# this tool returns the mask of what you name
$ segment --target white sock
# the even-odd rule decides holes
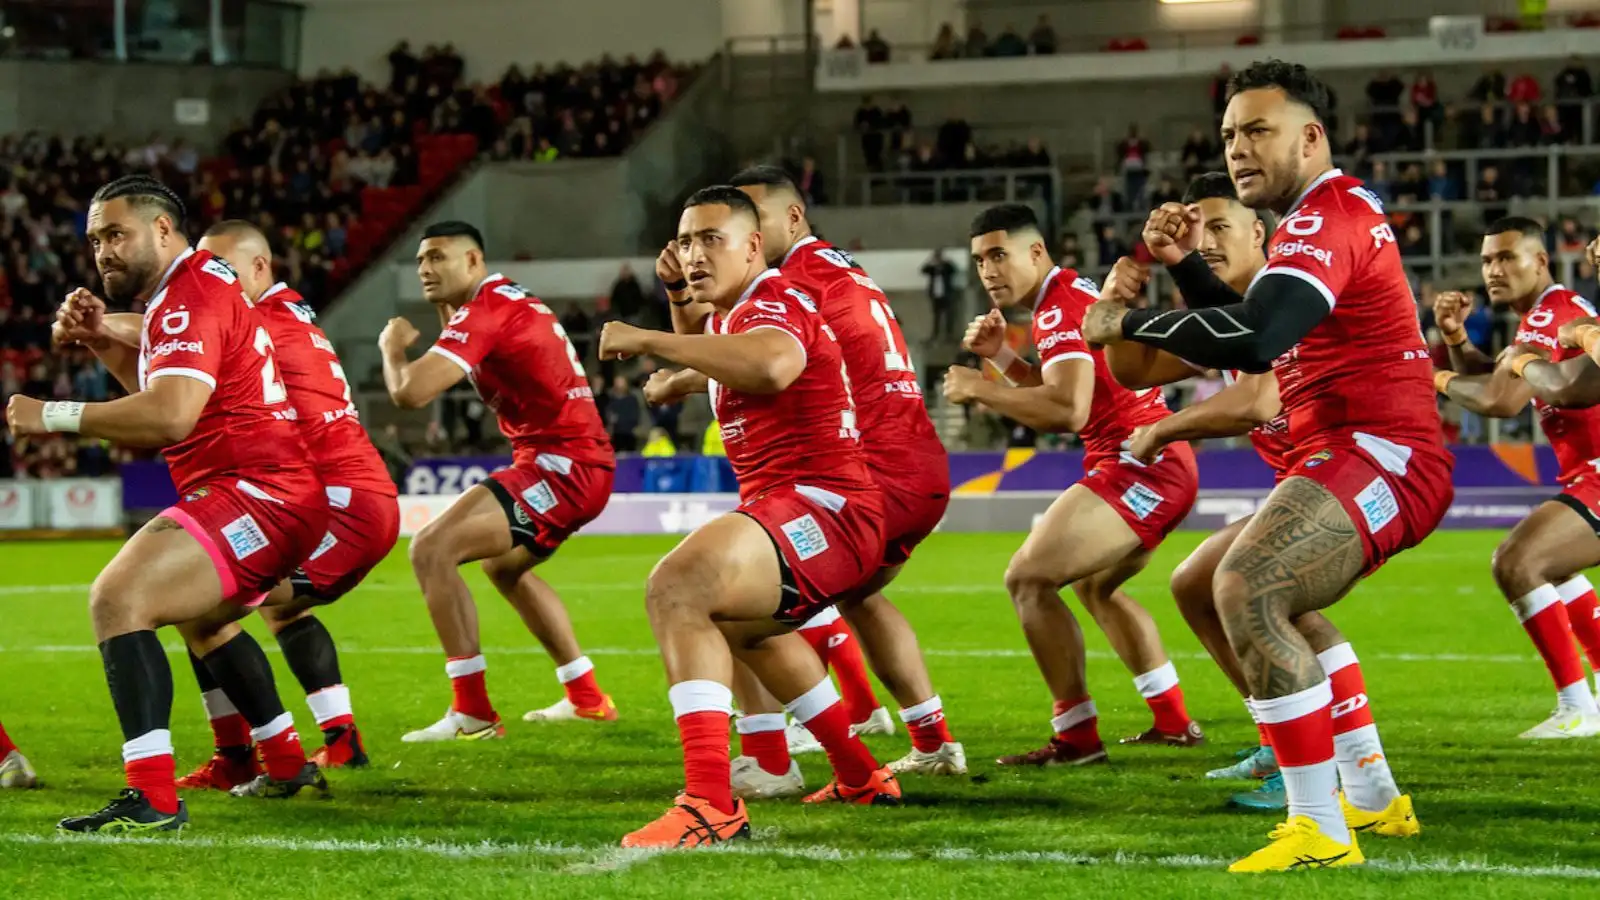
[[[124,743],[122,747],[124,763],[153,757],[174,755],[170,729],[160,729],[148,732]]]
[[[588,656],[581,656],[572,661],[556,668],[556,676],[559,682],[564,685],[594,670],[594,665]]]
[[[1595,696],[1586,679],[1581,679],[1557,690],[1558,702],[1561,707],[1571,707],[1592,714],[1600,710],[1596,701]]]
[[[929,699],[913,706],[904,708],[899,711],[899,716],[904,724],[911,725],[942,710],[942,699],[936,694]]]
[[[1338,802],[1339,770],[1332,753],[1326,759],[1299,765],[1286,765],[1281,751],[1278,756],[1289,804],[1288,817],[1305,816],[1316,822],[1323,834],[1333,840],[1346,844],[1352,841]],[[1325,679],[1312,687],[1283,697],[1254,700],[1254,707],[1262,722],[1271,730],[1290,722],[1314,714],[1325,714],[1332,701],[1331,684]]]
[[[338,717],[353,715],[353,711],[348,687],[341,684],[323,689],[307,696],[307,703],[318,725]]]
[[[201,698],[209,720],[214,720],[238,714],[237,708],[220,688],[204,691]]]
[[[293,729],[293,721],[292,714],[286,712],[259,728],[251,728],[252,738],[258,743],[266,741]]]
[[[782,731],[786,728],[787,721],[784,713],[770,713],[768,714],[742,715],[736,721],[735,725],[737,733],[742,735],[749,734]]]
[[[1380,740],[1377,725],[1371,724],[1335,736],[1335,757],[1340,780],[1348,801],[1358,809],[1370,812],[1381,812],[1401,793],[1394,779]]]
[[[1140,696],[1147,699],[1158,696],[1179,685],[1179,679],[1173,663],[1169,662],[1151,671],[1138,675],[1133,678],[1134,685]]]

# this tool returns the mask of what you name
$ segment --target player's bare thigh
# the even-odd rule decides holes
[[[1050,582],[1059,587],[1088,577],[1143,551],[1140,539],[1119,513],[1085,485],[1075,484],[1057,498],[1035,524],[1022,546],[1013,557],[1007,573],[1008,583],[1020,580]]]
[[[509,523],[498,499],[483,485],[474,485],[417,534],[410,545],[410,555],[414,566],[428,564],[458,566],[465,563],[500,556],[513,549],[513,541]]]
[[[1234,541],[1218,567],[1212,586],[1224,620],[1229,616],[1228,606],[1247,602],[1272,603],[1291,618],[1329,606],[1345,595],[1359,578],[1366,563],[1361,533],[1333,492],[1310,478],[1293,476],[1278,485]]]
[[[779,609],[782,597],[779,551],[765,529],[754,519],[741,513],[727,513],[696,529],[656,564],[647,581],[647,598],[652,624],[658,626],[677,614],[709,615],[734,645],[752,642],[790,630],[771,618]]]
[[[96,578],[90,590],[90,609],[97,639],[189,621],[211,612],[224,602],[222,578],[206,548],[175,520],[160,515],[135,533]]]
[[[1546,583],[1558,583],[1600,563],[1600,538],[1587,520],[1563,501],[1552,500],[1541,504],[1527,517],[1515,526],[1496,550],[1493,560],[1493,571],[1497,582],[1509,599],[1515,599]]]

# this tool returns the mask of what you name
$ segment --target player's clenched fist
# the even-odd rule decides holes
[[[945,397],[952,402],[963,404],[976,400],[976,393],[984,382],[982,374],[977,370],[962,366],[951,366],[945,371],[943,389]]]
[[[1155,425],[1143,425],[1135,428],[1131,433],[1125,445],[1126,450],[1137,460],[1146,464],[1153,464],[1160,455],[1167,442]]]
[[[1471,301],[1465,294],[1455,291],[1447,291],[1436,295],[1433,302],[1433,309],[1437,326],[1443,336],[1450,337],[1463,332],[1465,319],[1471,308]]]
[[[18,394],[11,397],[7,405],[6,414],[7,426],[12,435],[19,436],[46,433],[43,420],[44,402]]]
[[[1558,330],[1558,342],[1563,348],[1583,349],[1583,340],[1588,331],[1580,332],[1580,329],[1600,328],[1600,321],[1593,317],[1582,317],[1563,323]]]
[[[650,374],[643,388],[643,393],[648,404],[655,405],[667,405],[679,402],[684,398],[685,394],[677,388],[675,376],[676,372],[665,370],[658,370]]]
[[[645,348],[650,332],[619,321],[611,321],[604,325],[601,332],[599,346],[599,356],[602,360],[623,359],[648,352]]]
[[[665,284],[674,284],[684,281],[684,276],[676,242],[668,243],[656,259],[655,270],[657,278]]]
[[[1190,253],[1198,249],[1204,222],[1203,213],[1197,204],[1187,206],[1174,202],[1169,202],[1151,211],[1142,233],[1143,239],[1158,261],[1166,265],[1175,265]]]
[[[1149,268],[1129,257],[1122,257],[1115,265],[1104,282],[1099,296],[1101,300],[1126,304],[1136,299],[1141,295],[1150,276]]]
[[[420,333],[414,325],[403,317],[393,317],[389,321],[379,336],[380,348],[390,351],[403,349],[412,345],[420,337]]]
[[[961,344],[965,349],[983,358],[993,358],[1004,346],[1006,323],[1003,314],[998,310],[990,310],[987,314],[976,317],[967,328]]]
[[[105,342],[101,330],[106,310],[105,302],[81,286],[68,294],[57,310],[55,320],[52,325],[52,346],[58,347],[64,344],[81,344],[92,345]]]

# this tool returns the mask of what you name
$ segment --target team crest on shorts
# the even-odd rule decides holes
[[[799,561],[806,561],[826,551],[829,545],[820,526],[811,514],[806,514],[781,525],[781,530],[792,546]]]
[[[1314,468],[1332,459],[1334,453],[1329,450],[1321,450],[1309,456],[1304,464],[1304,468]]]
[[[184,496],[184,502],[194,503],[209,494],[209,488],[203,487]]]
[[[1141,520],[1148,518],[1159,506],[1164,501],[1164,497],[1152,489],[1136,481],[1122,495],[1121,502]]]
[[[269,541],[263,531],[250,514],[244,514],[221,528],[221,533],[236,559],[241,560],[269,546]]]

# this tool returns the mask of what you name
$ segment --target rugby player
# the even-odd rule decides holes
[[[255,606],[314,552],[327,530],[328,506],[324,487],[307,459],[266,326],[241,291],[237,274],[224,261],[190,247],[182,231],[182,203],[168,187],[146,176],[127,176],[104,185],[92,198],[86,230],[109,299],[117,303],[146,302],[140,348],[93,336],[101,323],[89,321],[81,338],[132,394],[102,403],[51,402],[14,395],[6,413],[13,434],[75,433],[132,446],[162,448],[181,499],[129,539],[90,587],[90,613],[121,730],[128,788],[100,811],[60,821],[63,830],[121,832],[181,829],[189,817],[176,792],[170,728],[173,678],[155,629],[211,617],[234,618],[240,606]],[[327,788],[315,764],[306,761],[289,713],[282,711],[260,646],[234,641],[205,653],[207,668],[230,695],[255,697],[257,710],[273,718],[252,728],[275,792],[288,794],[306,785]]]
[[[890,731],[886,710],[879,725],[861,712],[875,708],[851,697],[871,697],[866,670],[846,622],[854,623],[871,660],[901,705],[900,717],[912,735],[913,751],[888,765],[895,772],[952,775],[966,772],[964,749],[950,735],[940,698],[935,694],[913,630],[882,592],[942,518],[949,499],[949,460],[927,413],[906,342],[884,294],[847,253],[813,236],[801,193],[781,167],[757,166],[738,173],[730,182],[749,196],[759,209],[765,259],[811,298],[839,340],[857,410],[857,422],[874,480],[884,488],[886,552],[882,568],[865,597],[847,598],[802,624],[798,630],[835,671],[858,736]],[[737,684],[741,756],[733,762],[735,790],[745,797],[797,794],[802,786],[798,769],[770,733],[782,725],[781,707],[758,686]],[[712,310],[688,299],[679,291],[672,294],[676,318],[691,327]],[[661,259],[669,289],[682,280],[673,247]],[[793,725],[788,751],[819,747],[801,725]],[[695,373],[686,375],[661,372],[652,380],[661,386],[678,384]]]
[[[1470,342],[1464,324],[1471,300],[1459,292],[1443,292],[1432,301],[1437,324],[1449,349],[1450,369],[1434,375],[1440,392],[1463,407],[1486,417],[1516,417],[1531,400],[1558,462],[1561,493],[1541,504],[1508,534],[1491,562],[1494,579],[1545,663],[1557,690],[1557,708],[1551,716],[1520,734],[1525,740],[1600,736],[1600,709],[1585,675],[1579,645],[1587,651],[1591,663],[1600,671],[1600,615],[1593,587],[1581,573],[1600,562],[1600,407],[1600,370],[1579,347],[1560,343],[1562,327],[1578,326],[1596,314],[1589,301],[1552,280],[1542,226],[1532,219],[1509,217],[1490,224],[1482,241],[1482,276],[1491,304],[1510,306],[1521,318],[1512,346],[1498,364]]]
[[[0,788],[35,788],[39,782],[35,771],[0,724]]]
[[[403,735],[407,743],[504,737],[504,727],[488,696],[475,606],[458,567],[481,559],[484,573],[513,607],[555,663],[566,696],[552,706],[524,714],[525,721],[585,720],[610,721],[617,717],[616,705],[599,688],[590,659],[583,655],[559,595],[532,570],[605,509],[613,484],[615,457],[577,354],[554,313],[533,294],[501,275],[487,273],[481,233],[465,222],[441,222],[426,228],[416,259],[425,298],[437,308],[444,327],[435,344],[417,360],[407,361],[406,350],[420,335],[405,318],[392,318],[379,338],[385,383],[393,401],[402,408],[423,408],[464,378],[470,378],[513,446],[513,465],[476,484],[418,533],[410,545],[410,560],[445,652],[454,701],[437,723]]]
[[[883,502],[861,449],[850,385],[839,345],[810,297],[766,264],[758,208],[741,190],[722,184],[691,195],[680,219],[677,247],[689,299],[712,307],[697,333],[653,333],[618,322],[606,323],[599,342],[602,359],[651,354],[707,376],[714,412],[740,488],[741,506],[697,529],[659,562],[647,581],[646,598],[651,624],[662,652],[685,757],[686,790],[662,817],[622,839],[628,847],[691,847],[749,835],[745,803],[732,795],[728,735],[734,658],[743,663],[824,746],[837,778],[805,799],[809,803],[898,804],[900,785],[850,731],[850,717],[816,653],[792,629],[869,582],[884,563]]]
[[[1004,579],[1035,661],[1054,700],[1051,740],[1040,749],[999,758],[1000,765],[1083,765],[1106,760],[1095,706],[1087,689],[1083,632],[1058,592],[1068,584],[1116,649],[1155,716],[1153,727],[1123,742],[1192,746],[1203,743],[1203,733],[1187,712],[1175,668],[1163,648],[1154,620],[1120,586],[1145,567],[1153,550],[1186,516],[1196,497],[1199,476],[1189,446],[1175,442],[1152,464],[1136,461],[1121,451],[1134,428],[1169,415],[1160,390],[1128,391],[1111,378],[1099,350],[1084,344],[1080,332],[1083,311],[1093,302],[1099,288],[1074,272],[1054,266],[1031,208],[1009,203],[980,213],[970,231],[972,255],[995,309],[971,324],[964,344],[1001,374],[1007,383],[986,380],[978,370],[956,366],[945,372],[944,394],[956,403],[978,402],[1035,430],[1077,433],[1085,440],[1085,477],[1050,504],[1010,563]],[[1033,342],[1041,357],[1038,366],[1025,361],[1004,345],[1002,310],[1020,306],[1033,312]]]
[[[1372,714],[1360,665],[1348,641],[1320,612],[1308,612],[1292,622],[1316,652],[1332,686],[1334,739],[1346,820],[1355,830],[1405,838],[1421,832],[1410,798],[1398,790]],[[1227,173],[1210,173],[1193,180],[1181,204],[1169,203],[1151,213],[1144,231],[1146,244],[1182,288],[1210,272],[1241,293],[1265,266],[1266,229],[1257,213],[1242,206]],[[1135,429],[1128,448],[1137,459],[1152,460],[1168,442],[1249,434],[1253,447],[1280,479],[1291,450],[1274,375],[1224,372],[1228,387],[1155,423]],[[1253,719],[1255,715],[1246,679],[1221,623],[1211,585],[1217,566],[1247,523],[1248,516],[1206,539],[1173,573],[1171,584],[1175,599],[1188,624],[1244,699]],[[1124,343],[1106,347],[1107,366],[1125,387],[1141,389],[1177,381],[1194,374],[1195,369],[1169,353],[1140,344]],[[1283,782],[1266,731],[1257,723],[1262,742],[1236,765],[1206,773],[1208,778],[1264,777],[1259,789],[1232,797],[1229,805],[1258,809],[1281,809],[1286,803]],[[1129,300],[1141,290],[1146,274],[1132,259],[1122,259],[1108,279],[1104,295],[1123,291]]]
[[[1269,59],[1234,74],[1221,133],[1228,167],[1242,203],[1282,217],[1269,245],[1268,264],[1242,294],[1215,276],[1184,294],[1198,309],[1133,311],[1112,299],[1099,300],[1085,315],[1084,338],[1095,343],[1143,342],[1201,367],[1275,373],[1292,448],[1284,477],[1230,548],[1212,581],[1216,604],[1285,779],[1289,819],[1272,832],[1269,845],[1230,866],[1232,873],[1357,865],[1364,859],[1340,807],[1329,679],[1311,645],[1292,623],[1298,616],[1330,606],[1390,557],[1418,543],[1439,525],[1453,497],[1450,454],[1444,446],[1427,351],[1398,248],[1380,200],[1359,181],[1334,168],[1326,124],[1329,90],[1302,66]]]
[[[197,246],[232,266],[243,292],[261,316],[274,347],[278,368],[308,451],[326,487],[330,510],[329,530],[316,550],[289,579],[275,587],[258,611],[276,637],[287,664],[301,685],[325,741],[313,758],[321,769],[368,764],[331,636],[312,610],[335,600],[357,585],[392,549],[398,534],[397,490],[361,425],[340,361],[302,296],[274,278],[271,251],[266,236],[250,223],[232,219],[210,227]],[[249,719],[217,683],[200,657],[191,650],[190,658],[216,742],[213,758],[179,781],[178,788],[230,790],[257,780],[262,773],[251,737]],[[81,330],[86,317],[102,317],[101,334],[135,349],[139,344],[141,317],[135,314],[107,314],[97,297],[63,305],[55,322],[58,335]],[[236,640],[255,643],[235,622],[219,623],[201,642],[221,646]],[[247,709],[255,698],[244,698]]]

